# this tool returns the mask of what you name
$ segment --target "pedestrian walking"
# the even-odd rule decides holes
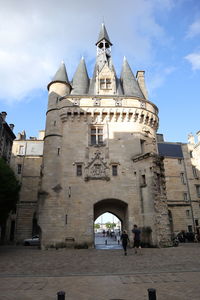
[[[127,245],[129,241],[130,243],[129,237],[126,230],[124,230],[121,236],[122,245],[124,250],[124,254],[126,257],[127,253]]]
[[[141,244],[140,237],[141,233],[140,228],[139,230],[136,224],[133,227],[132,231],[133,235],[133,242],[134,242],[133,246],[135,250],[135,252],[136,254],[139,249],[140,253],[141,255]]]

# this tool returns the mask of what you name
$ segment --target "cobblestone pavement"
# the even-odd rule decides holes
[[[200,300],[200,244],[191,244],[187,243],[176,248],[148,249],[150,248],[142,249],[142,255],[134,254],[133,249],[128,249],[128,256],[123,256],[123,250],[71,249],[50,250],[42,251],[33,247],[11,246],[0,246],[0,300],[57,300],[57,292],[62,290],[66,292],[65,300],[148,300],[147,288],[155,288],[157,292],[157,300]]]

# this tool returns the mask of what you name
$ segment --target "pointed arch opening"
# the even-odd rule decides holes
[[[120,200],[116,199],[105,199],[98,202],[94,205],[94,244],[95,248],[102,249],[121,249],[120,240],[121,231],[126,228],[127,230],[127,217],[128,205],[124,202]]]

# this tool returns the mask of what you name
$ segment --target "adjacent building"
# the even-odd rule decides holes
[[[0,157],[2,157],[8,164],[10,160],[12,147],[13,141],[15,138],[16,137],[14,133],[13,132],[14,125],[12,124],[7,125],[6,119],[7,113],[5,112],[1,112],[0,115]]]

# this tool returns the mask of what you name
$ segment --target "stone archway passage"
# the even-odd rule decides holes
[[[120,200],[116,199],[105,199],[98,202],[94,205],[94,221],[100,216],[105,213],[108,212],[112,214],[118,218],[121,222],[121,227],[122,229],[127,228],[127,211],[128,205],[124,202]],[[105,239],[100,238],[100,240],[104,240],[97,244],[97,237],[96,239],[96,243],[95,247],[99,249],[121,249],[121,245],[118,245],[116,240],[115,243],[113,238],[113,243],[110,238],[103,238]],[[94,245],[95,243],[95,235],[94,237]]]

